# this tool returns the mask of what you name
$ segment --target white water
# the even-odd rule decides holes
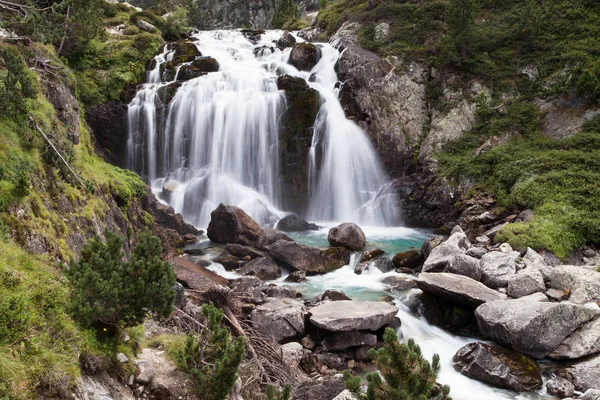
[[[258,58],[253,53],[254,48],[265,45],[270,46],[282,32],[268,31],[257,45],[252,44],[238,31],[199,32],[194,37],[195,44],[204,56],[211,56],[219,62],[221,70],[183,83],[167,108],[160,104],[160,88],[172,82],[164,82],[159,66],[170,60],[172,52],[168,46],[155,58],[156,67],[148,73],[147,82],[129,106],[128,167],[137,171],[149,180],[155,193],[193,224],[202,228],[208,225],[210,214],[220,203],[236,205],[242,208],[262,225],[272,224],[287,213],[281,209],[279,146],[279,119],[286,108],[285,93],[277,89],[277,75],[288,74],[308,80],[312,73],[316,74],[316,81],[308,83],[321,94],[322,106],[315,124],[313,142],[309,157],[309,187],[311,200],[307,217],[314,220],[347,221],[380,226],[397,224],[399,219],[396,212],[395,195],[389,188],[388,178],[364,132],[344,115],[335,87],[337,78],[334,67],[340,53],[330,45],[323,44],[321,61],[309,72],[299,71],[288,63],[290,49],[261,52]],[[165,188],[170,192],[168,197],[161,195]]]

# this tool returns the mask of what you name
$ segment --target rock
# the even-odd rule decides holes
[[[508,222],[504,222],[492,228],[483,234],[489,237],[493,240],[498,232],[507,225],[508,225]]]
[[[345,248],[331,248],[323,251],[293,242],[280,240],[267,247],[269,252],[274,259],[295,271],[303,271],[308,275],[320,274],[330,272],[349,263],[350,254]]]
[[[175,42],[169,45],[173,47],[172,50],[174,50],[172,58],[173,62],[175,65],[183,63],[195,61],[196,57],[201,57],[202,55],[198,48],[194,43],[185,41]]]
[[[318,361],[327,367],[334,370],[339,371],[346,369],[346,362],[345,357],[341,355],[336,353],[327,352],[317,353],[316,357]]]
[[[600,353],[600,318],[583,325],[563,341],[561,343],[548,357],[559,360],[574,359]]]
[[[100,148],[104,150],[104,153],[109,161],[121,167],[125,167],[127,162],[128,119],[128,105],[117,101],[111,101],[100,105],[97,105],[86,108],[85,117]]]
[[[315,348],[315,344],[313,340],[309,337],[307,336],[303,338],[302,338],[301,342],[302,346],[306,349],[311,350]]]
[[[244,299],[244,301],[250,302],[256,304],[263,304],[265,296],[262,292],[262,287],[263,281],[255,277],[248,276],[237,279],[231,283],[231,295],[240,298]]]
[[[553,269],[551,277],[551,288],[562,290],[566,289],[570,290],[570,301],[576,303],[581,304],[593,301],[598,301],[600,298],[600,273],[585,268],[573,266],[558,266]]]
[[[154,33],[156,31],[156,27],[145,20],[139,19],[138,21],[137,19],[136,25],[142,30],[150,33]]]
[[[462,255],[457,255],[446,265],[445,272],[466,276],[477,281],[480,281],[482,276],[481,271],[479,267],[479,260],[470,256],[460,254]]]
[[[226,251],[225,250],[211,260],[214,262],[220,264],[227,270],[237,270],[241,266],[243,262],[237,257],[230,254]]]
[[[218,72],[220,68],[219,62],[215,59],[211,57],[199,57],[194,60],[191,65],[196,68],[200,71],[205,73]]]
[[[335,400],[358,400],[356,396],[353,393],[346,389],[334,398],[332,399]]]
[[[579,396],[579,400],[600,400],[600,389],[588,389],[580,398]]]
[[[265,45],[254,48],[253,52],[254,56],[260,59],[261,58],[272,54],[276,51],[273,47]]]
[[[135,362],[135,367],[136,373],[135,382],[144,385],[151,383],[153,380],[155,375],[155,371],[152,365],[149,361],[145,360],[139,360]]]
[[[295,271],[291,273],[286,277],[285,282],[296,283],[306,282],[307,281],[306,277],[306,273],[303,271]]]
[[[508,283],[508,296],[515,298],[520,298],[538,292],[544,292],[546,288],[545,286],[543,277],[540,271],[534,268],[526,268],[519,271],[511,277]]]
[[[485,248],[479,247],[472,247],[467,250],[466,255],[470,256],[477,259],[481,259],[488,252]]]
[[[525,302],[518,300],[504,300],[484,303],[476,309],[475,314],[480,331],[485,336],[503,345],[535,358],[544,358],[559,346],[562,341],[579,327],[597,314],[596,310],[572,304],[545,302]]]
[[[381,249],[377,248],[374,249],[365,251],[362,255],[359,261],[359,263],[366,263],[371,261],[385,254],[385,251]]]
[[[298,297],[298,293],[294,289],[289,286],[285,285],[281,286],[276,284],[270,284],[265,286],[264,285],[260,287],[262,291],[267,297],[278,298],[286,298],[295,299]]]
[[[516,261],[519,256],[518,252],[507,253],[495,251],[485,254],[480,260],[480,267],[482,274],[482,282],[487,286],[495,289],[508,286],[508,283],[511,278],[516,272]]]
[[[315,26],[317,23],[317,21],[319,13],[318,11],[314,11],[316,12],[308,13],[306,15],[306,20],[309,27]]]
[[[574,385],[576,390],[585,391],[592,389],[600,390],[600,355],[571,365],[567,370],[568,374],[572,377],[572,382]]]
[[[309,42],[314,42],[323,41],[324,37],[326,41],[326,32],[321,28],[317,26],[310,26],[305,28],[298,32],[298,36],[305,40]]]
[[[397,253],[392,259],[392,264],[396,269],[401,268],[407,268],[413,270],[417,270],[421,267],[423,260],[419,251],[413,250]]]
[[[293,46],[289,59],[289,63],[301,71],[310,71],[316,65],[319,60],[321,56],[321,51],[318,47],[313,44],[304,42],[306,43],[298,43]]]
[[[296,44],[296,40],[293,35],[289,32],[285,31],[282,36],[278,39],[276,44],[277,46],[280,50],[284,50],[285,48],[294,46]]]
[[[207,231],[207,235],[210,240],[217,243],[235,243],[245,245],[254,245],[262,231],[259,225],[248,215],[241,209],[235,206],[231,206],[220,204],[211,214],[211,219]]]
[[[310,223],[302,219],[295,215],[288,215],[280,220],[277,224],[277,229],[286,232],[297,232],[313,230],[318,230],[319,228],[316,224]]]
[[[125,354],[121,353],[117,353],[116,357],[118,362],[122,363],[126,363],[130,360],[128,358]]]
[[[417,282],[418,287],[424,292],[431,294],[461,305],[474,308],[486,302],[490,301],[503,300],[506,296],[494,290],[490,289],[481,283],[465,276],[446,273],[421,273]]]
[[[377,342],[377,336],[373,334],[356,331],[349,332],[341,332],[328,335],[322,344],[330,351],[339,351],[358,346],[374,346]]]
[[[517,220],[524,223],[531,221],[534,217],[534,211],[530,209],[527,209],[518,214]]]
[[[303,304],[296,300],[284,298],[285,299],[268,299],[264,304],[259,306],[251,312],[251,320],[254,328],[264,333],[265,335],[272,336],[276,341],[281,342],[287,339],[293,338],[304,334],[305,329],[304,322],[304,317],[306,310]]]
[[[341,246],[351,251],[359,251],[363,249],[366,243],[366,239],[364,233],[360,227],[352,223],[344,223],[330,229],[328,235],[328,241],[332,247],[337,247]]]
[[[545,302],[549,302],[549,301],[548,297],[544,294],[540,292],[538,292],[533,294],[521,297],[517,300],[524,301],[534,301]]]
[[[389,36],[390,26],[388,23],[383,22],[376,25],[374,31],[374,41],[377,43],[381,43],[385,41],[385,39]]]
[[[553,268],[547,265],[544,259],[545,258],[531,248],[527,248],[523,253],[522,258],[527,267],[534,268],[540,271],[542,275],[545,282],[549,282],[550,281]]]
[[[533,360],[514,351],[497,346],[483,343],[471,343],[458,350],[454,358],[454,367],[464,375],[476,380],[498,387],[518,392],[525,392],[536,391],[542,388],[543,384],[541,372]]]
[[[464,254],[466,250],[470,247],[470,242],[464,233],[458,232],[449,237],[446,241],[442,243],[433,249],[423,264],[422,272],[439,272],[443,271],[451,260],[457,255]]]
[[[330,289],[329,289],[319,296],[317,296],[318,301],[326,301],[324,300],[334,301],[351,300],[351,298],[347,296],[344,292],[338,290]]]
[[[295,342],[291,342],[285,344],[281,346],[281,350],[284,358],[285,358],[295,365],[298,365],[302,359],[304,350],[304,348],[301,343]]]
[[[546,292],[546,296],[551,300],[553,300],[559,302],[563,301],[568,299],[569,297],[565,291],[563,290],[554,289],[550,289]]]
[[[273,280],[281,276],[281,271],[279,267],[271,258],[265,257],[261,257],[254,259],[240,268],[239,273],[243,275],[248,275],[255,276],[262,280]]]
[[[342,377],[334,376],[335,377],[323,379],[323,381],[311,380],[301,383],[294,391],[293,400],[329,400],[334,398],[344,390],[344,383]]]
[[[187,303],[187,298],[186,300],[184,288],[179,282],[176,282],[175,286],[176,292],[175,300],[174,302],[174,306],[180,309],[183,309]]]
[[[361,301],[337,301],[319,305],[310,309],[310,322],[317,327],[329,331],[339,332],[365,330],[375,331],[384,326],[394,324],[398,308],[385,302]]]
[[[476,245],[486,247],[486,246],[490,246],[492,244],[492,240],[487,236],[483,235],[482,236],[478,236],[475,241]]]
[[[198,242],[198,239],[196,235],[190,233],[186,233],[183,238],[185,243],[188,244],[193,244]]]
[[[422,246],[420,252],[423,258],[423,259],[427,259],[431,253],[432,250],[437,247],[445,241],[445,240],[444,236],[438,235],[436,235],[427,240]]]
[[[264,228],[258,238],[255,245],[259,249],[266,250],[267,246],[272,244],[279,240],[284,240],[292,242],[294,240],[282,232],[271,228]]]
[[[548,381],[546,385],[547,392],[551,395],[555,395],[560,398],[564,398],[573,396],[575,389],[573,384],[564,378],[556,375],[553,379]]]
[[[263,254],[256,251],[251,248],[238,244],[227,244],[225,247],[226,251],[235,256],[241,258],[249,256],[252,259],[263,257]]]
[[[380,281],[384,284],[390,286],[391,289],[396,290],[402,291],[412,289],[417,287],[417,283],[416,280],[408,278],[397,276],[389,276]]]

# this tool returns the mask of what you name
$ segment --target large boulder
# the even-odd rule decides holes
[[[281,271],[279,267],[271,258],[267,257],[259,257],[261,258],[256,258],[251,261],[243,266],[239,271],[240,274],[245,275],[255,276],[262,280],[272,280],[277,278],[281,276]]]
[[[331,246],[337,247],[341,246],[351,251],[359,251],[363,249],[366,243],[365,235],[360,227],[353,223],[344,223],[330,229],[328,235],[328,241]]]
[[[560,376],[555,376],[552,380],[548,381],[546,385],[547,392],[551,395],[555,395],[560,398],[565,398],[573,396],[575,389],[574,385],[566,379]]]
[[[270,255],[276,260],[285,266],[295,271],[302,271],[309,275],[321,274],[329,272],[342,267],[348,264],[350,259],[350,252],[344,248],[330,248],[326,250],[321,250],[309,247],[298,243],[285,240],[280,240],[267,247]]]
[[[446,241],[433,248],[424,263],[423,268],[423,272],[441,272],[446,268],[450,261],[454,259],[455,256],[464,254],[470,246],[470,243],[466,235],[462,232],[456,232],[449,237]]]
[[[471,343],[458,350],[454,358],[454,367],[464,375],[476,380],[498,387],[518,392],[529,392],[541,389],[543,384],[541,372],[537,365],[532,359],[514,351],[497,346],[483,343]]]
[[[562,290],[566,289],[570,290],[570,296],[569,301],[581,304],[593,301],[598,301],[600,298],[600,273],[586,268],[574,266],[558,266],[552,269],[551,282],[552,288]]]
[[[341,351],[351,347],[362,346],[375,346],[377,342],[377,336],[371,333],[356,331],[352,331],[350,332],[344,332],[334,333],[327,336],[323,343],[327,350],[332,351]]]
[[[266,302],[252,311],[251,316],[251,320],[254,328],[264,333],[265,335],[273,337],[276,341],[281,342],[304,334],[305,330],[304,318],[306,310],[303,304],[296,300],[287,298],[279,299],[268,298]]]
[[[276,44],[279,49],[282,50],[288,47],[291,47],[296,44],[296,40],[293,35],[289,32],[285,31],[281,37],[277,40]]]
[[[407,268],[412,270],[416,270],[420,268],[423,260],[421,255],[419,251],[413,250],[407,250],[409,251],[400,252],[394,255],[392,262],[393,266],[397,269],[403,268]]]
[[[505,295],[489,288],[477,281],[466,276],[447,273],[421,273],[417,282],[418,287],[424,292],[447,300],[460,305],[475,308],[484,303],[490,301],[502,300],[506,298]]]
[[[299,232],[313,230],[317,230],[320,228],[315,224],[309,222],[295,215],[287,215],[278,222],[276,228],[284,232]]]
[[[481,271],[479,265],[479,260],[475,258],[465,254],[459,254],[452,258],[445,268],[445,272],[461,275],[468,277],[477,281],[480,281],[482,276]]]
[[[600,355],[594,357],[571,365],[567,370],[572,379],[571,380],[577,390],[582,391],[586,391],[592,389],[600,390]]]
[[[539,270],[543,277],[545,281],[550,281],[553,267],[547,265],[544,257],[531,248],[527,248],[523,253],[522,260],[528,268],[534,268]]]
[[[298,43],[293,46],[289,59],[289,63],[295,67],[299,70],[304,71],[310,71],[318,62],[321,57],[321,52],[320,48],[311,43]]]
[[[527,267],[524,269],[519,271],[509,279],[507,292],[510,297],[516,298],[520,298],[534,293],[543,292],[546,290],[542,273],[538,269],[531,267]]]
[[[201,52],[195,44],[191,42],[187,41],[182,41],[174,43],[168,45],[173,52],[172,56],[172,60],[173,64],[179,64],[187,62],[192,62],[198,57],[202,56]]]
[[[256,241],[255,245],[258,249],[265,250],[269,246],[274,243],[280,240],[284,240],[292,242],[294,240],[282,232],[271,228],[264,228]]]
[[[484,255],[480,260],[480,267],[482,274],[482,282],[487,286],[495,289],[508,286],[508,282],[516,272],[516,262],[520,254],[517,252],[511,252],[493,251]]]
[[[561,343],[549,356],[551,358],[560,360],[569,359],[575,359],[594,354],[600,353],[600,318],[587,323],[574,332]]]
[[[397,307],[384,302],[362,301],[347,301],[338,301],[321,304],[310,309],[310,322],[315,326],[324,330],[336,332],[358,331],[363,330],[376,331],[382,327],[396,323],[396,314],[399,312]]]
[[[558,347],[560,343],[580,326],[597,315],[598,311],[593,309],[573,304],[514,300],[505,300],[484,303],[476,309],[475,314],[480,331],[485,336],[500,344],[535,358],[544,358]]]
[[[262,231],[261,227],[247,214],[239,207],[220,204],[211,214],[211,219],[207,231],[207,235],[210,240],[217,243],[235,243],[245,245],[254,245]]]

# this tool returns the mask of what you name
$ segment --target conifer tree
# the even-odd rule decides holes
[[[285,385],[283,389],[281,390],[276,389],[273,385],[268,385],[266,391],[266,396],[267,400],[290,400],[291,396],[291,386],[289,385]]]
[[[245,345],[242,336],[233,341],[228,330],[221,325],[223,317],[223,311],[211,304],[207,304],[202,307],[202,312],[205,322],[205,327],[198,336],[192,334],[188,335],[185,350],[179,356],[180,367],[192,375],[196,382],[196,392],[199,398],[206,400],[224,400],[231,390],[237,378],[237,371],[245,353]]]
[[[384,334],[384,345],[380,350],[371,349],[369,353],[373,359],[380,372],[371,373],[367,375],[368,388],[365,395],[360,391],[361,382],[359,377],[352,377],[347,370],[344,374],[346,388],[352,392],[361,400],[426,400],[432,397],[440,369],[439,356],[435,353],[431,363],[423,357],[419,346],[411,339],[405,344],[399,343],[396,332],[391,328],[387,328]],[[436,398],[446,400],[450,400],[449,394],[450,388],[445,385]]]
[[[457,54],[460,61],[466,61],[472,49],[475,36],[475,20],[478,7],[478,0],[450,0],[446,13],[446,20],[448,27],[448,34],[454,50]]]
[[[34,98],[37,94],[37,83],[34,77],[28,68],[25,62],[18,52],[13,48],[9,46],[0,47],[0,60],[4,65],[6,73],[0,94],[0,106],[6,111],[13,113],[20,113],[25,111],[25,106],[24,99],[29,98]]]

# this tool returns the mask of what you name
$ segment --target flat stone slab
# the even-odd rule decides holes
[[[489,288],[483,284],[473,279],[466,276],[449,273],[421,273],[417,282],[418,287],[424,292],[440,297],[464,306],[473,307],[477,307],[486,302],[506,299],[507,296],[499,292]]]
[[[366,330],[371,331],[375,331],[382,327],[393,323],[398,312],[398,307],[384,302],[346,300],[326,303],[317,306],[308,310],[311,313],[310,322],[317,327],[325,330],[337,332]]]

